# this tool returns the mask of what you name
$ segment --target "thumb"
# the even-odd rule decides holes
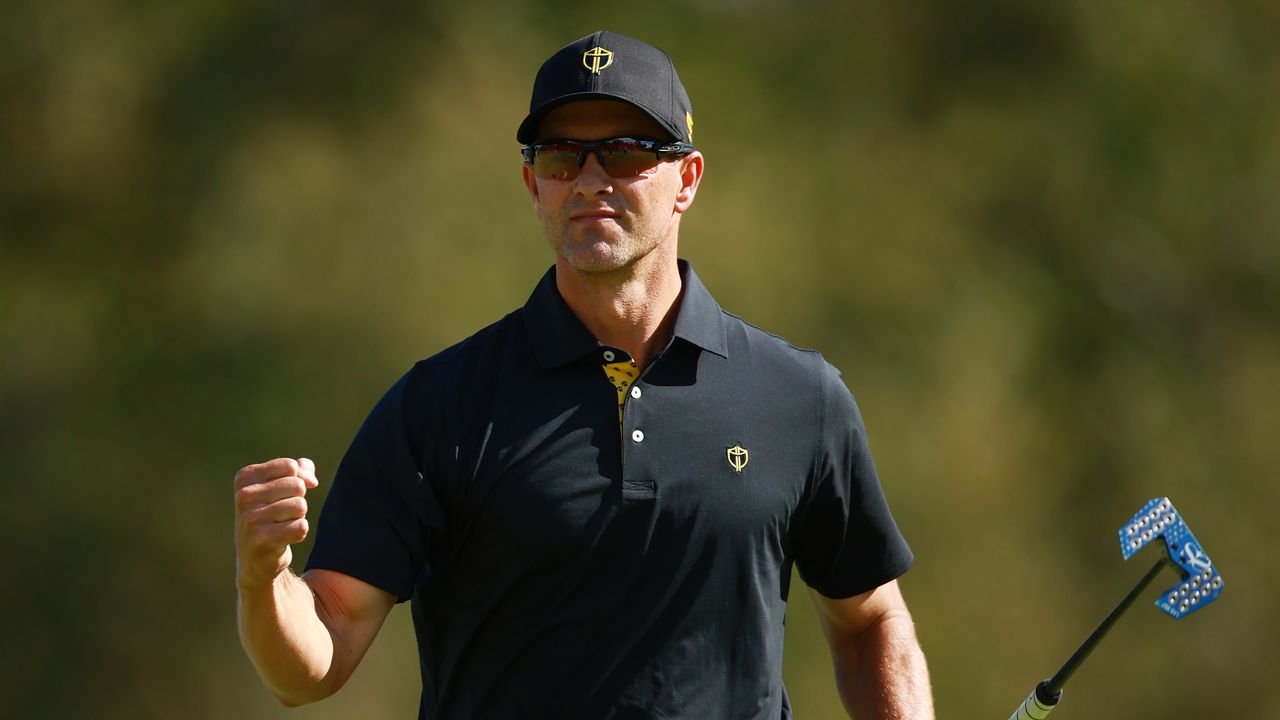
[[[303,457],[298,459],[300,475],[304,480],[310,490],[318,486],[318,479],[316,476],[316,470],[314,462],[311,459]]]

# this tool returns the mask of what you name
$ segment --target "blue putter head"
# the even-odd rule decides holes
[[[1163,592],[1155,605],[1175,619],[1179,619],[1217,599],[1223,588],[1224,581],[1208,556],[1167,497],[1151,500],[1119,530],[1119,542],[1126,561],[1157,539],[1164,539],[1160,546],[1168,561],[1179,569],[1183,580]]]

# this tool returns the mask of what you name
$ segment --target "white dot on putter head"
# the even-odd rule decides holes
[[[1212,583],[1215,588],[1221,587],[1223,583],[1222,579],[1219,575],[1218,577],[1214,577]]]

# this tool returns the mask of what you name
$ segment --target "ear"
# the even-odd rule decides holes
[[[532,166],[526,162],[522,164],[522,176],[526,187],[530,195],[532,201],[536,209],[539,204],[539,191],[537,183],[537,178],[533,175]]]
[[[700,152],[694,151],[680,160],[680,179],[681,183],[675,199],[674,210],[678,213],[684,213],[690,208],[694,200],[704,169],[704,158]]]

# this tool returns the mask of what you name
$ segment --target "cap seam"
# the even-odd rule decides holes
[[[602,72],[594,72],[590,79],[590,86],[594,92],[600,92],[602,85]],[[603,31],[597,31],[593,34],[590,47],[588,47],[588,51],[598,47],[602,48],[602,44]]]
[[[673,61],[665,51],[662,52],[668,63],[669,78],[668,99],[669,104],[668,117],[674,119],[678,122],[676,115],[675,80],[676,75]],[[679,140],[684,138],[684,132],[678,132],[675,139]]]

